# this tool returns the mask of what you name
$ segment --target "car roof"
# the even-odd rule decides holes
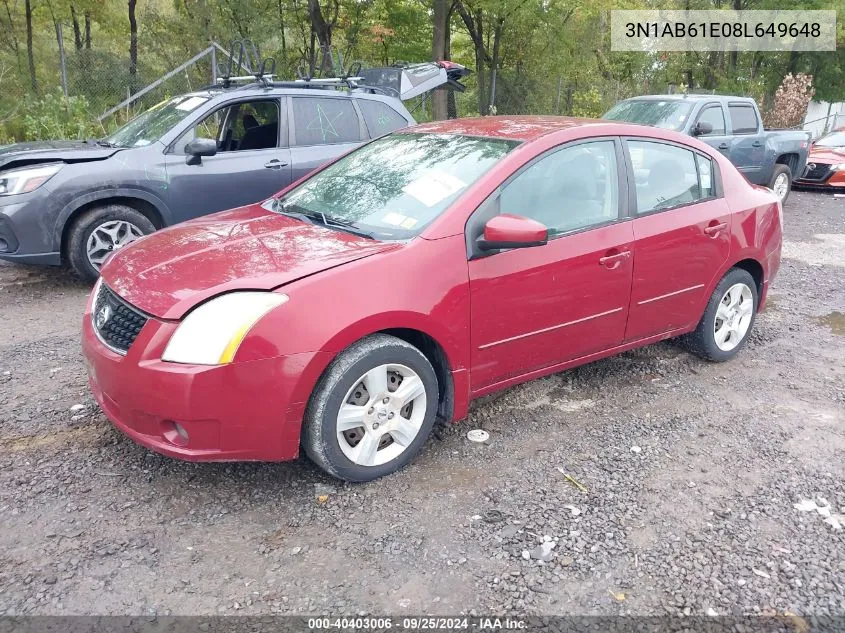
[[[704,93],[694,93],[690,94],[674,94],[644,95],[638,96],[627,99],[624,101],[642,101],[649,100],[672,101],[692,101],[713,100],[724,101],[728,100],[733,101],[753,101],[751,97],[732,96]]]
[[[567,117],[541,116],[489,116],[472,118],[454,119],[425,123],[415,126],[408,131],[441,134],[449,134],[507,139],[521,141],[530,141],[557,131],[598,124],[607,125],[608,121]]]

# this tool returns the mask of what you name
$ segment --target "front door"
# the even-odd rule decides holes
[[[214,112],[184,134],[172,146],[164,160],[168,185],[168,203],[176,222],[214,212],[264,200],[291,183],[291,155],[287,145],[286,120],[278,98],[248,100],[227,104]],[[185,144],[197,137],[213,138],[217,141],[218,151],[216,155],[202,158],[200,164],[186,165]]]
[[[633,270],[633,285],[625,341],[633,341],[696,324],[701,317],[707,291],[717,270],[721,269],[730,252],[731,213],[717,186],[715,170],[710,158],[681,146],[667,143],[629,139],[626,143],[636,178],[636,216],[633,222],[634,245]]]
[[[483,223],[498,212],[520,215],[537,220],[549,228],[549,242],[542,246],[501,251],[491,255],[475,257],[469,261],[471,304],[471,387],[474,392],[510,379],[619,345],[623,341],[632,276],[632,227],[619,211],[625,198],[625,178],[620,179],[621,145],[614,139],[574,143],[548,152],[520,170],[489,200],[479,208],[468,224],[470,242],[483,227]]]

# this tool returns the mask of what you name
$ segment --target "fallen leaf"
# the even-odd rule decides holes
[[[327,501],[329,497],[328,495],[319,495],[317,498],[317,502],[320,504],[325,504]]]
[[[609,593],[613,596],[616,601],[620,602],[625,601],[626,597],[626,595],[625,594],[621,592],[617,593],[609,589]]]
[[[766,572],[755,568],[752,568],[752,572],[756,575],[768,579],[772,577]]]

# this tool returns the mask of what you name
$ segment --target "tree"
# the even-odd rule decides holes
[[[31,0],[25,0],[26,41],[27,45],[27,55],[31,86],[33,92],[37,92],[38,88],[35,65],[33,47],[33,18]]]
[[[137,71],[138,49],[138,28],[136,16],[136,6],[137,0],[128,0],[128,14],[130,29],[129,62],[129,86],[130,92],[134,94],[137,90]]]
[[[445,60],[449,58],[450,30],[450,19],[453,7],[453,0],[433,0],[432,17],[432,61]],[[432,96],[432,117],[436,120],[446,119],[448,115],[448,99],[446,90],[436,90]]]

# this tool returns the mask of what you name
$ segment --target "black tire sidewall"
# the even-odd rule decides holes
[[[114,221],[124,221],[133,224],[146,235],[153,232],[157,229],[148,218],[138,211],[128,206],[115,204],[98,207],[86,212],[75,221],[68,235],[67,246],[67,259],[74,272],[83,279],[90,281],[96,280],[100,272],[89,262],[87,254],[87,242],[94,229],[105,222]]]
[[[757,308],[759,300],[757,287],[752,275],[743,269],[733,268],[725,275],[716,287],[709,301],[701,321],[694,335],[694,345],[701,354],[710,360],[718,362],[726,361],[736,356],[745,346],[756,322]],[[716,343],[714,327],[716,314],[720,302],[729,288],[738,283],[742,283],[748,287],[752,293],[753,307],[751,318],[748,329],[739,344],[731,350],[727,351],[720,349]]]
[[[339,478],[353,482],[365,482],[390,474],[405,467],[421,450],[429,436],[436,418],[438,402],[438,380],[433,368],[425,356],[414,347],[392,336],[377,335],[377,339],[389,339],[363,353],[355,345],[339,355],[315,390],[307,411],[303,433],[303,446],[311,459],[329,473]],[[398,457],[382,465],[369,467],[357,465],[344,454],[339,444],[336,431],[336,421],[344,396],[368,370],[383,364],[400,364],[409,367],[420,377],[426,388],[426,414],[417,437]],[[353,356],[361,356],[350,363],[347,361]],[[366,338],[358,343],[367,343]]]
[[[786,173],[788,180],[788,188],[785,196],[781,201],[781,205],[785,204],[792,190],[792,176],[790,168],[786,165],[780,164],[776,164],[774,168],[773,174],[769,184],[769,187],[773,189],[776,179],[782,173]]]

